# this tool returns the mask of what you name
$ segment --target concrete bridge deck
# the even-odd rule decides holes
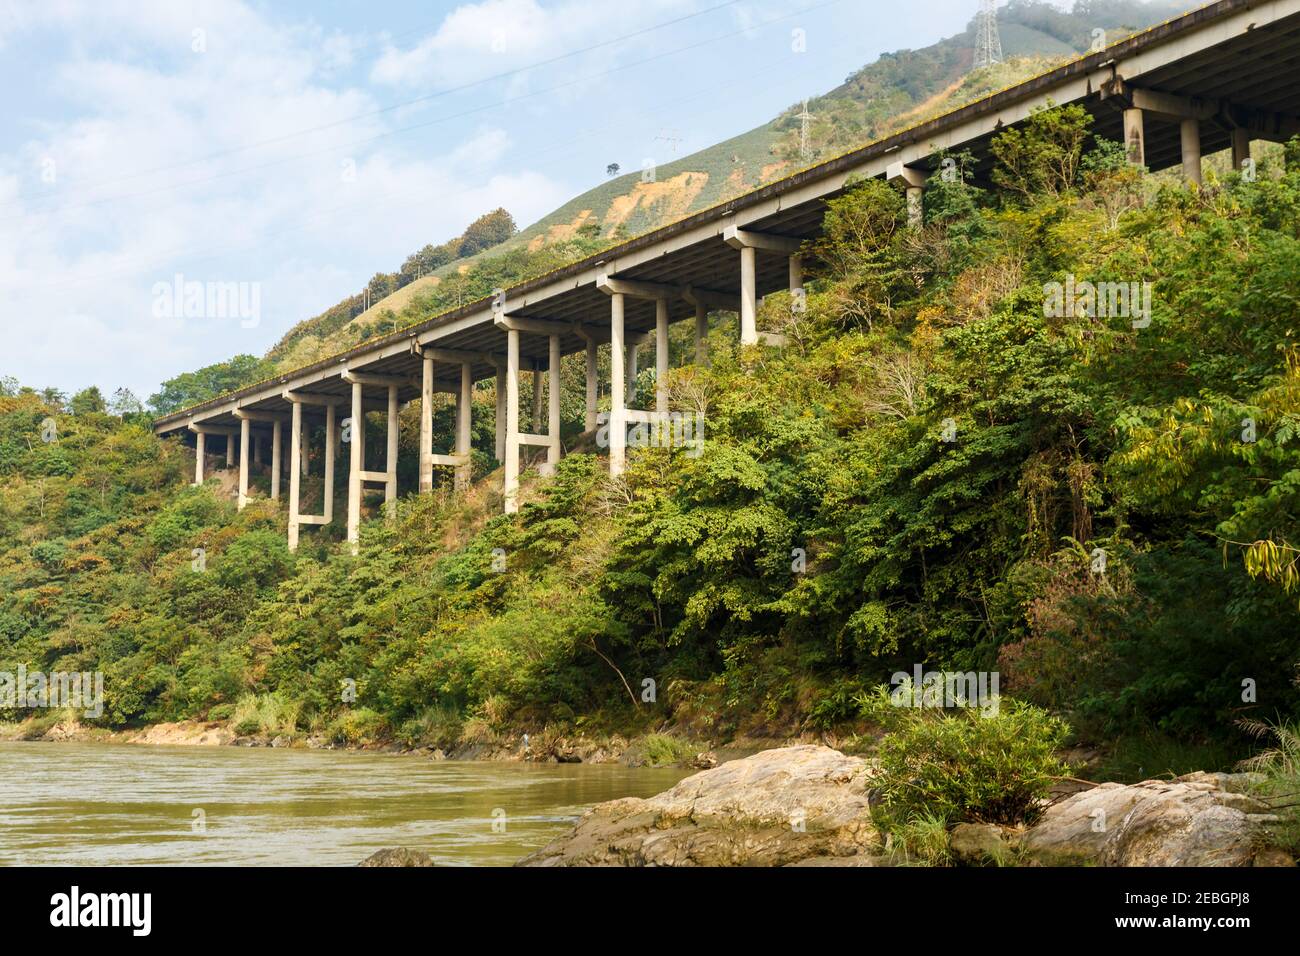
[[[971,152],[977,180],[986,180],[994,162],[989,145],[996,134],[1046,105],[1079,103],[1096,118],[1095,133],[1125,143],[1131,162],[1156,170],[1182,165],[1186,177],[1200,182],[1202,154],[1232,148],[1235,165],[1248,160],[1251,140],[1284,141],[1300,132],[1300,0],[1220,0],[963,107],[606,250],[587,259],[356,347],[334,357],[157,419],[156,433],[193,435],[201,451],[206,435],[225,436],[228,463],[239,445],[242,507],[248,487],[248,464],[270,437],[273,496],[278,497],[285,427],[290,432],[290,543],[296,547],[299,525],[332,522],[332,475],[341,421],[363,422],[362,411],[389,410],[387,460],[382,469],[366,470],[358,441],[350,442],[348,537],[356,541],[362,483],[383,483],[389,500],[396,496],[396,410],[406,402],[440,392],[455,393],[460,410],[454,454],[431,454],[431,401],[423,402],[420,485],[428,488],[434,466],[455,466],[459,485],[468,480],[470,389],[481,378],[496,378],[498,401],[497,457],[505,462],[506,510],[517,508],[520,446],[546,446],[550,465],[559,459],[558,366],[562,355],[587,352],[587,428],[595,427],[595,348],[611,343],[610,468],[622,472],[627,422],[647,417],[628,410],[624,398],[640,344],[654,345],[657,372],[667,370],[667,326],[689,319],[701,333],[711,311],[737,311],[744,345],[758,343],[757,302],[765,294],[802,288],[801,242],[818,236],[827,204],[857,178],[885,177],[904,188],[916,216],[927,179],[938,171],[944,152]],[[327,514],[312,517],[297,512],[301,425],[326,422]],[[519,431],[519,371],[547,369],[551,384],[546,434],[532,435]],[[202,480],[202,453],[197,456],[196,480]],[[655,411],[668,411],[662,395]]]

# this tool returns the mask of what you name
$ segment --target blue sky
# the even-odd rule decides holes
[[[884,51],[927,45],[965,28],[978,0],[931,0],[906,6],[882,0],[643,0],[631,3],[566,0],[468,0],[464,2],[243,2],[228,0],[0,0],[0,322],[5,330],[0,372],[35,386],[129,388],[144,398],[169,376],[244,352],[260,355],[293,325],[359,290],[374,272],[395,270],[411,251],[456,235],[479,214],[504,205],[523,227],[603,178],[610,162],[635,170],[648,156],[664,162],[759,125],[799,99],[826,91]],[[180,274],[187,282],[255,284],[260,297],[257,321],[159,316],[155,288]],[[806,53],[791,50],[796,28],[806,36]]]

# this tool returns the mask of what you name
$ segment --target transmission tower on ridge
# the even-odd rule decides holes
[[[997,0],[981,0],[981,7],[977,17],[977,38],[974,62],[974,67],[978,69],[1002,62],[1003,56],[996,10]]]
[[[810,142],[810,123],[813,118],[812,114],[808,112],[808,99],[803,100],[803,109],[801,113],[798,117],[800,121],[800,149],[801,157],[805,162],[809,160],[811,155]]]

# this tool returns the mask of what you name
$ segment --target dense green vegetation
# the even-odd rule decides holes
[[[1053,781],[1066,770],[1058,755],[1069,730],[1064,722],[1023,701],[1007,700],[984,711],[973,707],[949,712],[921,704],[898,707],[895,697],[881,689],[860,699],[865,713],[887,730],[877,752],[879,761],[877,822],[888,831],[920,819],[941,822],[945,827],[955,822],[980,822],[1008,825],[1035,822]]]
[[[149,405],[154,412],[161,415],[194,405],[269,377],[274,373],[274,363],[243,353],[225,361],[177,376],[162,383],[160,390],[149,398]]]
[[[289,556],[279,512],[263,501],[238,514],[217,484],[187,489],[185,452],[133,421],[90,408],[71,415],[32,390],[0,399],[0,669],[104,670],[109,726],[200,715],[357,741],[379,735],[443,745],[517,729],[665,729],[703,737],[869,727],[871,691],[900,669],[999,670],[1004,692],[1065,717],[1085,745],[1132,736],[1245,751],[1241,719],[1292,720],[1300,713],[1297,559],[1300,241],[1300,144],[1261,164],[1257,181],[1212,176],[1201,191],[1127,168],[1114,147],[1092,142],[1085,113],[1048,111],[997,144],[1001,174],[1026,187],[988,192],[938,180],[927,193],[925,227],[908,229],[902,196],[881,182],[863,182],[831,206],[805,313],[770,295],[761,321],[791,337],[786,350],[737,349],[733,320],[715,316],[711,367],[673,370],[673,406],[707,415],[703,453],[647,448],[633,455],[626,479],[610,482],[596,456],[572,453],[515,517],[502,516],[490,481],[468,495],[407,496],[394,522],[369,521],[355,558],[326,531]],[[1045,288],[1068,279],[1153,284],[1150,325],[1125,316],[1047,315]],[[482,472],[490,465],[493,395],[480,390],[474,425]],[[566,429],[579,429],[578,369],[566,368]],[[415,417],[404,414],[404,476],[412,474]],[[940,748],[961,728],[925,726]],[[53,417],[58,440],[43,441],[42,423]],[[437,419],[445,443],[452,423],[445,408]]]

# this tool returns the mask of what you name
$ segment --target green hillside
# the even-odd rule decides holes
[[[909,226],[902,194],[882,181],[866,181],[833,203],[809,273],[807,313],[792,313],[786,296],[768,296],[759,324],[789,333],[787,349],[738,348],[734,319],[715,315],[707,368],[675,363],[667,384],[674,409],[708,411],[702,448],[636,450],[616,481],[582,438],[582,357],[562,369],[565,458],[549,481],[527,468],[521,513],[502,515],[491,388],[474,392],[474,488],[404,496],[388,522],[379,495],[367,500],[359,555],[351,555],[339,523],[309,532],[296,555],[286,550],[284,508],[264,500],[268,474],[254,470],[254,502],[236,511],[229,468],[190,488],[184,449],[151,434],[146,416],[106,414],[103,398],[82,392],[66,407],[57,396],[0,385],[0,671],[103,671],[106,728],[201,717],[268,740],[399,741],[415,747],[488,747],[528,731],[538,752],[571,735],[672,735],[674,753],[744,739],[831,735],[851,751],[876,747],[877,688],[910,668],[1001,673],[1003,695],[1069,721],[1075,743],[1103,754],[1088,779],[1140,779],[1197,769],[1226,769],[1261,746],[1241,724],[1299,719],[1300,361],[1294,329],[1300,290],[1300,142],[1262,152],[1253,182],[1211,160],[1203,189],[1129,167],[1119,144],[1091,139],[1079,107],[1048,111],[994,142],[994,182],[1007,182],[1024,151],[1052,158],[1011,191],[940,182],[927,191],[921,232]],[[1150,324],[1137,328],[1129,315],[1051,314],[1044,293],[1068,276],[1095,282],[1152,282]],[[403,411],[397,467],[403,488],[414,488],[420,414]],[[12,734],[40,736],[68,715],[9,708]],[[434,445],[445,448],[454,425],[451,407],[437,408]],[[320,509],[320,460],[305,483],[308,508]],[[687,330],[677,328],[674,354],[688,354]],[[1277,792],[1295,794],[1294,762]],[[364,430],[378,453],[383,429]]]
[[[812,120],[808,153],[801,152],[799,115],[804,104],[794,105],[767,124],[656,168],[653,182],[644,182],[641,170],[626,171],[586,191],[493,248],[442,265],[363,310],[355,299],[295,328],[291,349],[282,344],[269,356],[276,370],[288,370],[346,349],[379,330],[418,321],[469,298],[486,294],[498,284],[534,275],[618,241],[658,227],[757,188],[811,164],[862,145],[905,126],[958,107],[1042,71],[1089,48],[1094,28],[1105,26],[1112,40],[1185,10],[1184,2],[1143,3],[1138,0],[1082,0],[1068,13],[1040,0],[1016,0],[1000,10],[1000,27],[1007,63],[972,74],[975,26],[926,48],[889,53],[850,76],[841,86],[809,102]],[[514,253],[506,268],[489,268],[477,278],[465,274],[502,253]],[[550,247],[538,262],[521,253],[536,254]]]

